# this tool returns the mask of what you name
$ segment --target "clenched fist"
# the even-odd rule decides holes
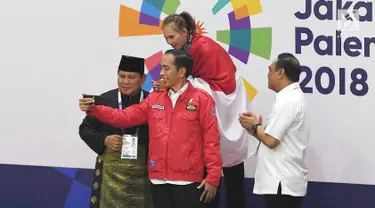
[[[120,150],[122,145],[122,137],[119,135],[110,135],[105,138],[105,146],[113,150]]]

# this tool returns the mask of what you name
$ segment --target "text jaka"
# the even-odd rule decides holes
[[[348,10],[358,10],[360,9],[365,11],[365,14],[359,14],[359,20],[356,21],[365,22],[373,22],[373,2],[357,1],[351,1],[337,0],[333,1],[321,0],[316,1],[314,6],[312,0],[305,0],[305,11],[303,12],[299,11],[294,14],[299,19],[304,20],[309,18],[313,14],[317,19],[322,20],[337,20],[339,15],[341,15],[339,11]],[[333,2],[336,2],[336,8],[334,8]],[[322,13],[323,10],[326,13]]]

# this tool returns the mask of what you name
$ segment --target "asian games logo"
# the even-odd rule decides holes
[[[211,11],[214,16],[221,15],[226,15],[229,21],[229,25],[227,30],[216,30],[216,37],[210,37],[221,43],[229,46],[228,52],[231,56],[241,62],[241,64],[247,65],[248,63],[250,54],[258,56],[269,60],[272,46],[272,28],[268,27],[258,28],[251,27],[251,16],[262,12],[262,7],[259,0],[219,0],[213,6]],[[161,25],[163,21],[161,15],[168,15],[176,13],[181,5],[180,0],[143,0],[139,9],[137,10],[124,5],[120,5],[119,20],[119,37],[145,36],[154,35],[162,35]],[[146,81],[143,87],[146,90],[151,90],[151,80],[158,79],[160,72],[160,68],[159,64],[163,54],[162,50],[156,52],[151,56],[146,59],[145,64],[148,71]],[[250,101],[254,99],[258,91],[243,77],[244,84]],[[197,29],[200,34],[207,34],[203,20],[196,20]],[[222,10],[230,5],[231,3],[232,11],[226,14],[223,14]],[[194,17],[194,10],[185,10]],[[195,5],[198,7],[201,5]]]

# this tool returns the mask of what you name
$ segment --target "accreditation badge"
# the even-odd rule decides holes
[[[121,154],[121,159],[137,159],[138,141],[138,136],[136,135],[124,134],[126,135],[123,135],[122,149]]]

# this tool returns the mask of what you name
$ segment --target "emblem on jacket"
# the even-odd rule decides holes
[[[187,110],[191,111],[195,111],[196,110],[196,106],[192,104],[188,103],[190,104],[187,104],[186,109]]]
[[[153,104],[152,107],[152,109],[155,109],[164,110],[164,106],[162,106],[157,104]]]
[[[155,160],[151,160],[150,162],[150,166],[153,167],[156,165],[156,161]]]

